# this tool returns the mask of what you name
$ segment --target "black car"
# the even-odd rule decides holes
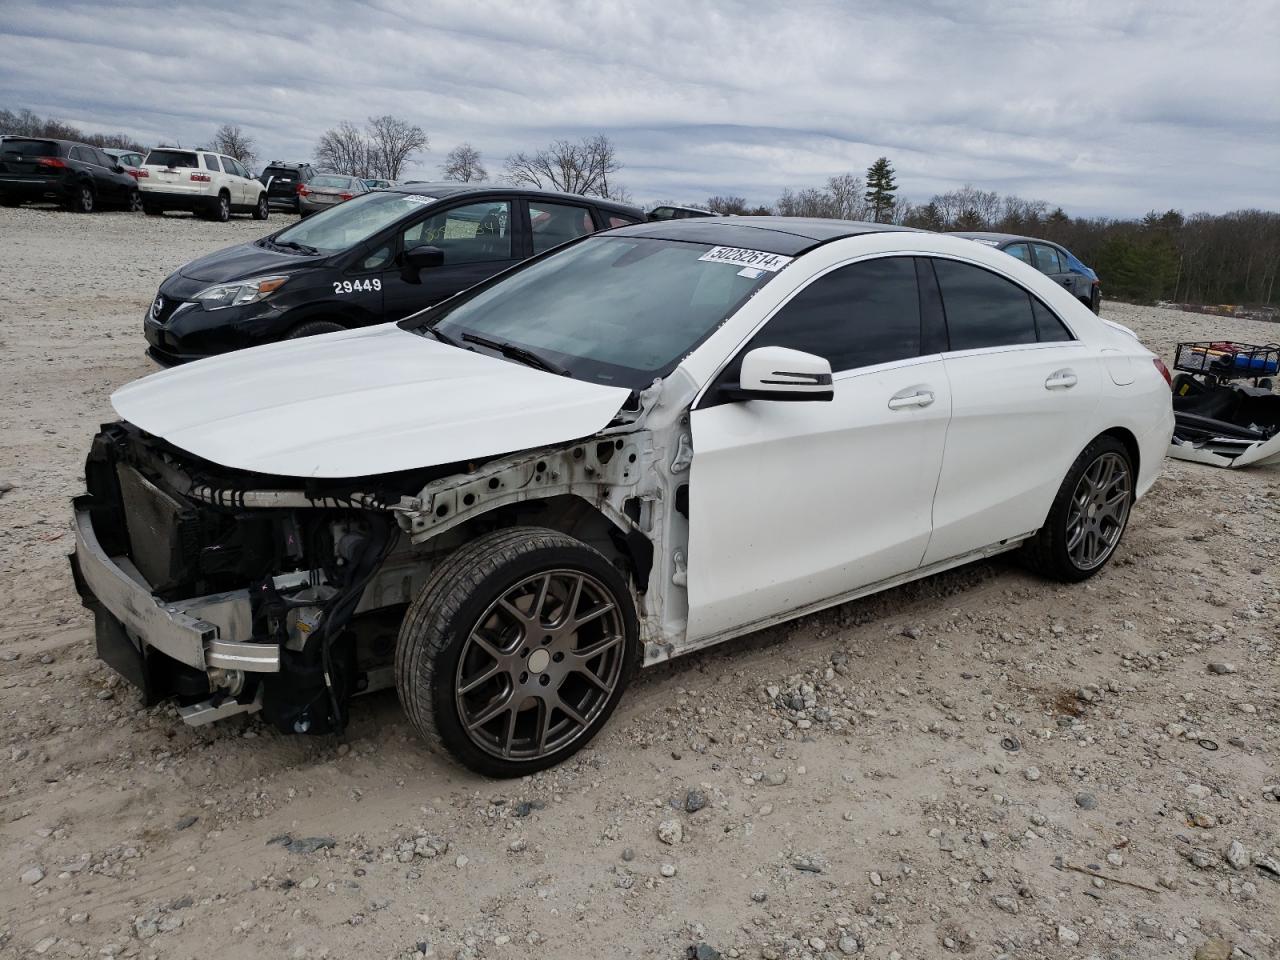
[[[1061,245],[1041,239],[995,232],[954,232],[954,235],[995,247],[1031,265],[1063,285],[1096,314],[1100,312],[1100,280],[1097,274]]]
[[[443,300],[511,266],[585,233],[645,221],[641,209],[598,198],[537,190],[456,183],[412,183],[361,195],[252,243],[230,247],[187,264],[164,281],[143,322],[150,357],[165,366],[274,341],[397,320]]]
[[[101,207],[110,206],[137,211],[141,206],[137,182],[118,161],[100,148],[70,141],[46,138],[4,137],[0,142],[0,204],[13,207],[29,201],[53,201],[71,210],[87,213]]]
[[[316,175],[317,171],[308,163],[290,163],[274,161],[261,172],[258,178],[267,188],[268,203],[271,209],[279,209],[297,213],[300,212],[299,187],[310,182]]]
[[[648,213],[647,219],[651,221],[661,221],[677,219],[684,219],[717,216],[713,212],[699,208],[673,205],[663,205],[656,207]]]

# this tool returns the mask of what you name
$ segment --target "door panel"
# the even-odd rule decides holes
[[[821,601],[918,567],[930,538],[932,504],[952,401],[942,360],[933,355],[835,375],[833,401],[796,403],[761,400],[723,404],[695,410],[691,422],[694,452],[690,485],[690,541],[688,558],[689,640],[709,637],[770,616]],[[902,405],[903,399],[930,392],[934,399],[926,405]]]
[[[944,560],[1039,528],[1071,463],[1091,438],[1092,414],[1099,402],[1100,374],[1096,355],[1080,341],[1007,347],[945,355],[943,361],[951,388],[952,413],[933,512],[933,535],[924,559],[926,564]]]

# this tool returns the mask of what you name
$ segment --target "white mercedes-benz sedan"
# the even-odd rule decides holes
[[[963,239],[872,224],[776,218],[705,218],[629,226],[577,240],[517,266],[403,322],[255,348],[153,375],[117,391],[112,401],[122,419],[97,435],[86,465],[87,493],[75,502],[77,586],[95,615],[98,655],[139,687],[147,704],[173,696],[191,724],[256,710],[284,732],[340,732],[358,693],[394,685],[413,724],[427,742],[488,776],[519,776],[558,762],[587,743],[613,712],[634,670],[765,626],[1015,548],[1044,576],[1075,582],[1096,574],[1116,551],[1134,503],[1155,480],[1174,425],[1166,369],[1127,329],[1101,319],[1031,265]]]

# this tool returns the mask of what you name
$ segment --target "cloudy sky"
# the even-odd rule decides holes
[[[625,168],[618,178],[639,201],[700,202],[713,193],[771,203],[782,189],[810,186],[888,155],[897,169],[901,195],[916,201],[966,183],[1057,203],[1078,215],[1134,215],[1153,208],[1221,211],[1252,206],[1280,209],[1280,0],[1161,0],[1058,0],[1054,3],[974,0],[869,0],[843,3],[724,0],[646,0],[632,3],[457,0],[360,4],[285,0],[162,4],[0,0],[0,108],[28,108],[95,130],[124,130],[147,142],[204,142],[222,122],[238,123],[255,138],[261,160],[309,158],[318,134],[337,121],[393,112],[425,127],[432,147],[412,173],[432,177],[447,151],[462,140],[476,145],[494,176],[509,152],[603,131],[614,139]]]

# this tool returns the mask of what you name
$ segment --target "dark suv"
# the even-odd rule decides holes
[[[309,163],[289,163],[274,161],[261,172],[258,179],[266,186],[268,201],[270,208],[300,213],[300,205],[298,190],[301,185],[310,182],[317,173]]]
[[[54,201],[71,210],[88,213],[100,206],[112,206],[137,211],[141,206],[137,182],[118,161],[99,148],[69,141],[44,138],[4,137],[0,142],[0,205],[17,206],[26,201]]]
[[[641,209],[598,198],[505,186],[454,183],[411,183],[355,196],[259,240],[221,250],[185,265],[163,282],[143,322],[150,357],[165,366],[255,345],[402,319],[563,243],[602,229],[644,222]]]

